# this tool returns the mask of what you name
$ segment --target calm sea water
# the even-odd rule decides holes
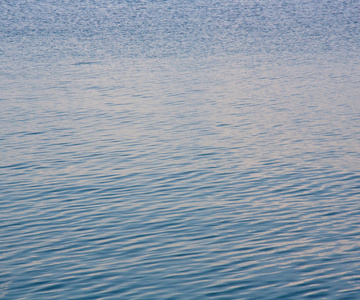
[[[199,0],[185,1],[127,0],[18,1],[0,0],[0,17],[0,299],[360,299],[360,2],[356,0],[268,0]]]

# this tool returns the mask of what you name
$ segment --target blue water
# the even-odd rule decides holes
[[[124,0],[53,1],[49,0],[0,0],[0,11],[0,299],[360,299],[360,2],[356,0],[313,1],[197,0],[188,1]]]

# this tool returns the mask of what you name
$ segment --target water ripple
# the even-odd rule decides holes
[[[343,0],[331,3],[327,0],[298,3],[280,0],[264,3],[249,1],[206,2],[198,1],[102,1],[57,3],[53,1],[19,2],[0,1],[1,79],[0,142],[0,234],[0,299],[359,299],[360,292],[359,119],[359,49],[358,2]]]

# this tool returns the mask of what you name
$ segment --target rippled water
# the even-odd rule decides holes
[[[360,294],[360,37],[360,4],[358,0],[312,1],[269,0],[185,1],[128,0],[19,1],[1,0],[0,5],[0,148],[1,152],[0,201],[0,299],[360,299]]]

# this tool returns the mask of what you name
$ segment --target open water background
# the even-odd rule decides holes
[[[0,0],[0,7],[0,271],[0,299],[360,299],[360,0],[267,0],[206,0],[160,1],[152,0],[24,1]]]

